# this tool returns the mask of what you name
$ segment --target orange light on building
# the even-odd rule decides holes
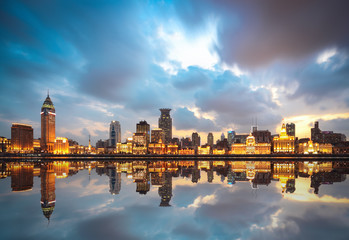
[[[295,151],[295,137],[293,136],[288,136],[284,122],[282,125],[281,132],[279,137],[274,137],[273,141],[274,145],[274,152],[277,153],[294,153]]]
[[[199,145],[198,150],[198,154],[201,155],[206,155],[210,154],[210,146],[200,147]]]
[[[61,137],[57,137],[54,141],[54,154],[68,154],[70,150],[69,149],[69,143],[67,138]]]

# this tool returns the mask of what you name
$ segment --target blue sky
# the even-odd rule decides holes
[[[286,4],[273,0],[251,3],[232,1],[40,1],[2,1],[0,13],[0,62],[0,135],[10,137],[11,122],[19,122],[33,124],[35,138],[40,137],[40,109],[49,88],[51,98],[56,108],[56,135],[73,139],[87,145],[89,133],[94,144],[98,139],[107,139],[109,123],[113,120],[120,120],[123,139],[131,135],[140,120],[146,120],[156,128],[161,106],[172,108],[174,136],[190,136],[193,131],[198,131],[204,143],[208,132],[214,132],[216,138],[222,133],[232,129],[240,133],[249,132],[252,119],[258,118],[259,129],[268,129],[273,133],[277,133],[283,120],[296,123],[296,135],[302,138],[310,135],[310,126],[319,119],[321,129],[344,133],[349,136],[349,30],[347,26],[349,19],[347,1],[295,1]]]

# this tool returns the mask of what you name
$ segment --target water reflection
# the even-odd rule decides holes
[[[11,177],[11,188],[13,192],[23,192],[33,190],[33,180],[35,176],[40,177],[41,184],[40,187],[41,198],[40,202],[43,215],[49,220],[53,214],[56,204],[56,179],[69,178],[76,174],[81,170],[87,169],[89,177],[94,170],[99,176],[107,176],[109,179],[109,193],[112,195],[118,195],[122,194],[122,179],[132,182],[135,186],[136,192],[141,195],[145,195],[152,189],[157,189],[159,202],[159,207],[171,207],[171,200],[173,197],[173,179],[178,179],[182,178],[187,179],[196,184],[203,181],[202,176],[207,176],[203,179],[209,183],[214,181],[215,177],[227,186],[232,186],[240,182],[245,182],[249,183],[252,189],[257,189],[263,186],[268,186],[274,181],[279,183],[279,192],[283,194],[292,194],[296,192],[296,183],[297,179],[310,179],[310,184],[309,188],[312,189],[314,194],[319,194],[321,185],[329,185],[338,182],[344,182],[349,171],[349,162],[290,162],[254,161],[136,161],[116,162],[100,161],[102,162],[91,161],[87,162],[65,161],[58,161],[54,162],[3,162],[0,166],[0,174],[1,178]]]

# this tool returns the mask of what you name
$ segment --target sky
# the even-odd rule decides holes
[[[93,145],[99,139],[108,139],[109,124],[113,120],[120,121],[123,141],[134,132],[139,121],[145,120],[154,128],[158,126],[159,108],[172,108],[173,137],[185,137],[196,131],[200,134],[202,143],[206,142],[208,132],[214,132],[215,140],[223,133],[233,129],[238,133],[248,133],[256,120],[260,130],[269,130],[272,134],[279,133],[283,121],[296,123],[296,137],[309,137],[314,121],[319,121],[320,129],[343,133],[349,136],[349,54],[348,1],[340,0],[333,2],[323,0],[282,2],[275,0],[249,2],[243,1],[210,0],[142,1],[53,1],[37,0],[29,1],[5,0],[0,2],[0,136],[10,137],[11,122],[19,122],[33,125],[35,139],[40,137],[40,110],[49,89],[50,95],[56,109],[56,136],[67,137],[86,145],[90,134]]]

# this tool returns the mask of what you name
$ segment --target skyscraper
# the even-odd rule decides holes
[[[149,143],[150,139],[150,125],[145,121],[140,121],[140,122],[136,124],[136,133],[145,133],[146,135],[147,144]]]
[[[151,142],[154,143],[159,143],[161,138],[161,142],[164,143],[165,137],[163,129],[156,128],[151,130]]]
[[[214,139],[213,134],[210,132],[207,137],[207,144],[212,148],[213,147]]]
[[[227,138],[228,142],[229,145],[230,147],[233,142],[233,140],[235,136],[235,131],[228,131],[228,132]]]
[[[286,126],[286,131],[289,136],[294,136],[295,138],[295,124],[293,123],[287,123]]]
[[[110,123],[109,140],[109,145],[112,147],[116,147],[116,143],[120,143],[121,141],[121,127],[119,121],[113,121]]]
[[[192,143],[193,147],[196,147],[201,146],[201,140],[199,134],[197,132],[193,132],[195,133],[192,133]]]
[[[167,144],[171,142],[172,138],[172,118],[170,117],[170,113],[171,109],[166,108],[163,108],[159,109],[161,112],[161,116],[160,116],[158,124],[159,128],[163,129],[165,137],[165,143]]]
[[[48,94],[47,97],[44,102],[41,109],[41,147],[42,151],[47,152],[53,152],[54,150],[55,130],[55,118],[56,114],[55,112],[55,108]]]

